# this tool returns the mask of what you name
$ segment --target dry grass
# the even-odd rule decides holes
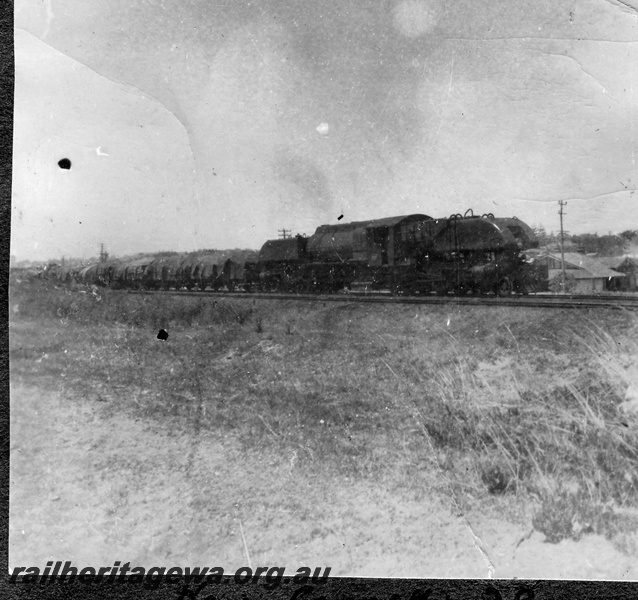
[[[533,525],[551,541],[597,532],[613,538],[625,551],[634,551],[638,509],[638,418],[619,409],[628,388],[638,382],[633,365],[638,363],[637,320],[630,313],[549,311],[478,308],[343,305],[131,295],[103,290],[56,288],[47,282],[37,281],[12,286],[12,376],[62,386],[84,402],[103,401],[110,411],[130,411],[147,419],[161,419],[191,430],[216,429],[238,435],[247,451],[266,449],[290,456],[296,468],[381,480],[387,486],[410,490],[416,498],[432,492],[432,485],[445,486],[459,506],[490,501],[497,496],[511,499],[511,506],[528,506]],[[167,343],[155,339],[158,328],[169,330]],[[446,477],[435,479],[427,474],[435,470]]]

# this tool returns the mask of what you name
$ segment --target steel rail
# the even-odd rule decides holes
[[[297,294],[246,292],[234,292],[191,290],[120,290],[125,293],[131,294],[152,295],[161,294],[192,297],[274,300],[289,300],[319,302],[357,302],[366,303],[399,304],[440,305],[514,307],[545,308],[596,309],[638,310],[638,296],[619,297],[586,295],[544,296],[535,295],[498,297],[482,296],[414,296],[392,295],[388,293],[371,293],[355,292],[336,294]]]

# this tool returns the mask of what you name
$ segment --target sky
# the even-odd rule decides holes
[[[112,0],[102,3],[83,0],[15,0],[16,74],[11,252],[17,259],[44,260],[67,256],[92,258],[103,242],[112,255],[207,248],[259,247],[283,228],[310,235],[321,224],[416,213],[439,217],[467,211],[517,217],[551,231],[559,229],[558,200],[565,200],[565,229],[572,233],[638,230],[638,0],[216,0]],[[62,157],[72,161],[69,171],[58,167]]]

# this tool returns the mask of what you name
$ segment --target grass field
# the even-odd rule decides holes
[[[304,477],[373,485],[418,503],[432,497],[448,499],[458,514],[476,514],[495,507],[504,520],[540,531],[549,543],[601,534],[628,556],[638,555],[638,414],[623,410],[623,403],[638,385],[638,319],[631,313],[616,311],[580,311],[468,307],[341,304],[135,295],[83,288],[58,288],[46,281],[14,282],[11,292],[11,381],[58,392],[82,406],[98,406],[104,418],[126,415],[195,437],[208,433],[230,440],[241,456],[268,456]],[[285,499],[272,490],[271,507],[283,504]],[[156,339],[160,327],[170,333],[166,343]],[[184,467],[167,464],[169,472]]]

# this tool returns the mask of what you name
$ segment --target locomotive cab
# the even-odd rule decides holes
[[[417,259],[414,249],[427,234],[428,224],[434,220],[422,213],[375,220],[320,226],[308,240],[308,263],[304,272],[305,287],[315,291],[335,291],[354,286],[378,288],[391,287],[395,278],[408,279],[407,269],[414,270]]]
[[[368,264],[371,266],[388,265],[389,259],[389,254],[392,255],[393,244],[390,242],[393,231],[387,227],[379,227],[373,228],[371,227],[366,229],[366,240]]]
[[[399,268],[416,264],[420,248],[430,239],[434,220],[427,215],[416,214],[372,221],[366,227],[367,253],[368,265],[372,267],[379,266],[386,266]]]

